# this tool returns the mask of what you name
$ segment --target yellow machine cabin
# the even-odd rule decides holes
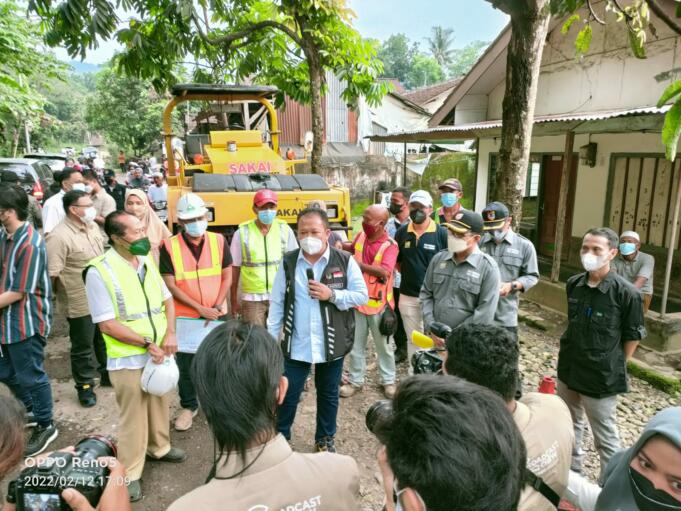
[[[314,174],[295,174],[295,165],[307,160],[285,160],[279,152],[277,115],[270,98],[278,91],[275,87],[186,84],[172,87],[173,97],[165,107],[163,122],[166,153],[168,157],[168,221],[171,228],[177,223],[175,206],[180,196],[190,192],[198,194],[204,201],[209,210],[209,225],[211,229],[229,234],[241,223],[253,218],[252,199],[255,192],[262,188],[272,189],[278,194],[278,218],[295,225],[297,213],[313,200],[325,200],[332,229],[347,230],[350,214],[349,190],[345,188],[328,185],[321,176]],[[233,129],[210,132],[209,143],[203,145],[201,153],[202,163],[188,164],[178,151],[173,151],[171,114],[176,106],[185,101],[240,103],[256,102],[266,109],[268,116],[268,131]]]

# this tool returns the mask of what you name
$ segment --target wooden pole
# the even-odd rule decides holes
[[[676,236],[679,226],[679,218],[681,207],[681,174],[677,181],[676,200],[673,215],[672,225],[667,256],[665,276],[660,313],[661,318],[665,317],[669,291],[672,268],[673,257],[676,244]]]
[[[567,202],[570,183],[570,173],[572,165],[572,160],[574,141],[574,131],[567,131],[565,138],[565,147],[563,157],[563,162],[560,187],[559,200],[557,210],[556,226],[553,259],[551,273],[550,277],[552,282],[559,282],[560,267],[564,234],[567,208]]]
[[[405,187],[407,186],[407,142],[404,142],[403,151],[404,149],[403,160],[403,179],[402,186]]]

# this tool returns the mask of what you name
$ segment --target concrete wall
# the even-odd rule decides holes
[[[379,183],[384,182],[391,188],[397,184],[396,180],[401,174],[401,165],[391,157],[373,156],[368,156],[363,160],[359,162],[346,163],[335,165],[322,165],[320,173],[329,184],[343,186],[349,188],[352,200],[368,198],[379,187]]]
[[[634,108],[654,105],[672,78],[668,72],[681,67],[681,39],[651,13],[651,20],[656,30],[656,37],[649,32],[645,47],[647,59],[637,59],[632,54],[624,24],[616,22],[613,13],[606,13],[607,26],[602,26],[592,21],[593,35],[590,49],[586,56],[576,58],[574,40],[583,23],[575,22],[566,36],[561,33],[562,22],[551,32],[544,48],[534,115],[545,115],[578,112]],[[505,84],[502,76],[501,83],[489,93],[488,119],[501,119],[502,103]],[[595,3],[598,14],[603,12],[604,2]],[[587,12],[582,12],[584,18],[588,16]]]

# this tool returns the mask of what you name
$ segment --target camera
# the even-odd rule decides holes
[[[365,419],[365,423],[370,432],[375,435],[382,444],[385,444],[383,432],[386,424],[387,424],[393,412],[392,400],[386,400],[380,400],[373,404],[367,411]]]
[[[411,362],[414,374],[432,374],[441,373],[443,362],[439,354],[444,349],[440,348],[434,348],[426,350],[419,350],[412,355]],[[445,339],[451,334],[452,330],[448,325],[440,322],[433,322],[430,326],[431,333],[440,338]]]
[[[75,447],[75,452],[54,452],[45,458],[29,459],[35,464],[24,469],[16,480],[9,484],[8,502],[15,502],[17,511],[58,511],[71,509],[61,498],[61,492],[67,488],[72,488],[84,495],[92,506],[96,507],[108,481],[109,469],[99,464],[96,458],[110,456],[115,457],[117,453],[116,445],[111,439],[101,436],[90,436],[80,441]]]

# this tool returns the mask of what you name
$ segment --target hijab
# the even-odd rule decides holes
[[[146,194],[142,190],[136,189],[128,189],[126,192],[126,203],[129,196],[133,195],[139,198],[145,206],[142,218],[140,219],[144,227],[146,236],[149,238],[152,248],[154,258],[158,263],[158,253],[160,244],[163,240],[171,237],[171,233],[168,228],[160,219],[152,209]]]
[[[656,414],[645,427],[638,440],[631,448],[620,451],[613,456],[606,467],[604,477],[605,482],[596,504],[596,510],[621,511],[638,511],[629,474],[630,463],[649,439],[656,435],[662,435],[681,450],[681,407],[670,407]]]

